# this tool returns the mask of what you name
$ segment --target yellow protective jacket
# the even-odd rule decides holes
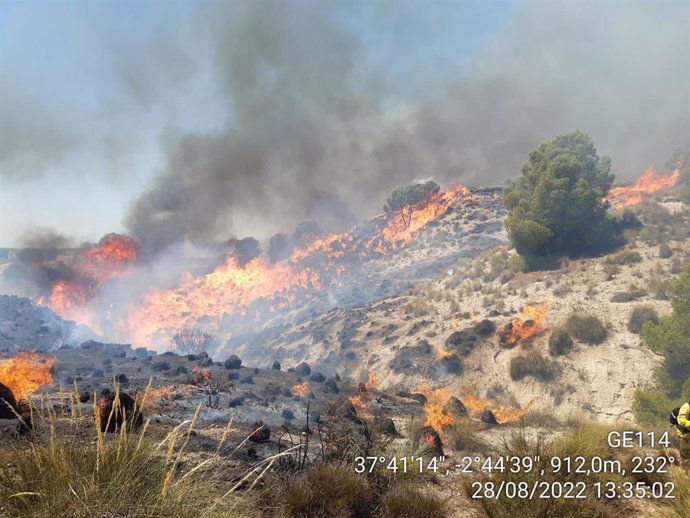
[[[686,439],[690,438],[690,403],[684,403],[680,408],[677,419],[678,425],[678,433],[682,438]]]

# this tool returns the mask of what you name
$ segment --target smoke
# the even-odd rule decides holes
[[[379,67],[366,66],[366,49],[348,17],[332,2],[307,2],[294,5],[270,1],[205,5],[196,22],[207,34],[215,56],[215,72],[227,103],[227,123],[216,132],[180,134],[168,142],[165,165],[148,190],[133,203],[125,225],[147,245],[161,247],[181,239],[205,240],[252,232],[264,238],[316,213],[335,227],[351,223],[353,215],[378,211],[391,187],[421,176],[464,181],[476,185],[496,185],[517,174],[530,149],[561,132],[581,129],[591,134],[601,153],[611,154],[619,179],[632,179],[650,162],[660,163],[690,136],[688,4],[681,2],[611,2],[518,2],[501,31],[479,51],[461,74],[423,99],[407,99],[390,86],[406,77],[386,77],[385,62]],[[394,100],[405,110],[389,109]],[[412,28],[405,37],[416,37]]]
[[[75,244],[73,239],[51,228],[45,227],[29,227],[18,237],[19,247],[33,249],[49,249],[53,248],[57,249],[73,247]]]

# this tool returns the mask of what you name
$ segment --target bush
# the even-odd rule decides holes
[[[531,376],[540,381],[551,381],[558,373],[558,368],[555,363],[545,358],[535,350],[526,355],[512,358],[510,365],[510,376],[513,381],[518,381],[528,376]]]
[[[555,356],[567,354],[574,349],[574,342],[568,333],[565,329],[556,329],[551,335],[548,342],[550,353]]]
[[[355,473],[350,466],[326,464],[312,468],[295,477],[290,478],[281,489],[278,502],[282,502],[282,509],[279,516],[290,517],[310,517],[335,518],[361,516],[369,516],[373,513],[374,501],[374,496],[368,486],[366,478]]]
[[[613,295],[610,302],[621,303],[630,302],[638,299],[642,297],[646,294],[643,290],[636,289],[622,292],[618,292]]]
[[[624,250],[612,256],[610,256],[605,260],[605,264],[614,265],[630,265],[638,263],[642,261],[642,257],[639,252],[631,250]]]
[[[571,336],[580,341],[592,345],[597,345],[602,343],[606,340],[608,333],[606,328],[599,318],[593,315],[582,313],[572,313],[568,319],[565,327],[567,331]]]
[[[664,243],[659,246],[659,250],[658,254],[660,258],[665,259],[672,257],[673,253],[673,251],[667,243]]]
[[[640,424],[646,426],[657,426],[661,424],[665,426],[668,422],[668,417],[671,409],[681,406],[681,401],[670,399],[666,394],[656,391],[637,391],[634,396],[633,409],[636,421]]]
[[[481,438],[474,427],[472,422],[468,419],[456,418],[454,423],[443,428],[443,434],[447,443],[456,451],[463,451],[475,453],[483,453],[490,449],[489,445],[484,441]]]
[[[630,332],[637,334],[641,333],[643,325],[647,322],[651,322],[654,324],[658,324],[658,314],[652,305],[638,305],[633,308],[628,323],[627,327]]]
[[[444,518],[447,514],[446,505],[444,500],[424,489],[418,489],[408,484],[401,484],[389,491],[383,499],[381,513],[381,518]]]

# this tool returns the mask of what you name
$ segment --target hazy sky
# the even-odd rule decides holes
[[[497,184],[516,174],[529,149],[547,137],[577,128],[591,133],[601,152],[611,154],[616,175],[629,180],[651,163],[661,167],[674,148],[690,143],[690,3],[686,1],[425,1],[228,0],[224,1],[0,1],[0,246],[15,246],[39,227],[49,227],[78,240],[95,240],[108,231],[125,231],[161,246],[179,239],[210,239],[248,235],[267,236],[311,215],[337,227],[376,212],[390,187],[422,177],[455,178],[477,185]]]

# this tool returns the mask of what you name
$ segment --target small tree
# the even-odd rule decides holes
[[[504,203],[509,212],[506,225],[513,246],[529,263],[536,264],[539,258],[603,250],[614,243],[614,222],[607,214],[608,205],[604,200],[614,178],[610,171],[610,160],[607,156],[599,157],[590,136],[580,131],[575,131],[545,142],[530,152],[528,160],[522,167],[522,176],[511,183],[505,190]]]
[[[288,258],[291,254],[294,246],[287,235],[283,233],[278,233],[270,238],[268,250],[268,256],[272,263],[274,263]]]
[[[432,181],[428,181],[422,184],[415,184],[396,187],[387,199],[384,210],[387,214],[399,214],[401,217],[405,226],[409,226],[414,209],[423,203],[426,208],[434,194],[438,193],[440,189],[439,185]]]
[[[175,353],[184,355],[189,354],[198,354],[206,350],[212,345],[215,340],[214,336],[208,333],[193,329],[186,328],[181,330],[173,335],[170,340],[170,350]]]
[[[247,237],[240,240],[235,243],[235,250],[237,261],[240,266],[243,266],[261,254],[261,247],[259,241],[252,237]]]

